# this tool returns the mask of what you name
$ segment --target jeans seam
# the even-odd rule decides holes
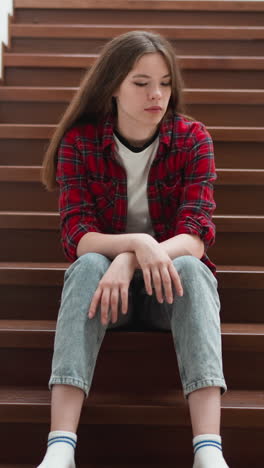
[[[88,395],[89,390],[89,385],[82,380],[81,379],[67,376],[51,376],[49,383],[49,389],[51,389],[51,386],[56,384],[65,385],[69,385],[77,387],[82,389],[86,395],[87,397]]]
[[[187,397],[189,393],[202,388],[211,387],[221,387],[222,391],[222,393],[226,393],[227,389],[226,383],[224,378],[205,378],[207,379],[198,380],[189,384],[183,386],[184,394],[185,397]]]

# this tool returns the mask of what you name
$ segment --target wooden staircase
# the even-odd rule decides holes
[[[15,0],[14,18],[10,25],[10,48],[4,49],[4,77],[0,89],[0,286],[2,305],[0,315],[0,437],[1,441],[0,468],[33,468],[41,461],[46,449],[46,439],[49,428],[50,396],[46,386],[49,378],[55,327],[64,272],[67,267],[60,245],[57,193],[48,193],[40,183],[40,167],[49,138],[80,82],[86,68],[90,66],[106,41],[123,32],[133,29],[150,29],[162,33],[174,43],[182,65],[188,113],[205,123],[214,140],[218,178],[215,191],[217,206],[214,218],[217,228],[217,242],[208,253],[217,266],[221,304],[224,369],[229,390],[222,400],[222,431],[225,457],[231,468],[260,468],[263,464],[264,418],[264,325],[263,315],[264,293],[264,159],[263,154],[264,132],[264,1],[198,1],[52,0]],[[77,462],[79,467],[145,466],[190,468],[192,464],[191,428],[187,405],[183,398],[172,339],[169,333],[108,332],[99,355],[91,394],[85,405],[78,434]]]

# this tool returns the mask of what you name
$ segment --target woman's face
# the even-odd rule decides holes
[[[144,125],[149,128],[154,127],[160,122],[166,112],[171,94],[171,79],[170,72],[163,57],[160,53],[148,53],[141,57],[135,64],[133,68],[128,74],[118,89],[114,94],[116,98],[118,114],[118,121],[122,121],[122,125],[127,124],[138,125],[142,128]]]

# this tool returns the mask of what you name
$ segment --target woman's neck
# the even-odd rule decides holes
[[[139,129],[136,131],[132,129],[130,130],[129,131],[120,124],[117,123],[115,127],[115,128],[121,136],[129,142],[132,146],[137,147],[141,147],[151,139],[157,131],[157,126],[154,128],[149,128]]]

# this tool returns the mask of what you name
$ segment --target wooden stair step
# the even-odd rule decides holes
[[[44,24],[34,24],[30,23],[11,24],[11,53],[47,53],[51,52],[56,53],[98,53],[107,41],[118,35],[131,30],[148,30],[160,33],[171,41],[177,53],[195,55],[206,55],[208,51],[208,43],[210,39],[210,47],[216,56],[234,55],[243,56],[263,56],[263,47],[264,31],[261,26],[249,26],[249,30],[244,26],[230,26],[184,25],[183,21],[180,25],[162,25],[159,17],[157,23],[150,26],[136,23],[111,24],[107,25],[100,24],[101,20],[98,18],[98,24]]]
[[[186,114],[193,116],[197,120],[201,121],[208,126],[222,125],[229,126],[248,126],[249,122],[252,127],[264,125],[264,113],[263,104],[261,104],[261,93],[259,104],[233,104],[215,103],[213,99],[211,103],[198,103],[186,102]],[[68,103],[54,100],[51,102],[47,96],[47,101],[39,100],[26,101],[24,97],[24,101],[6,100],[0,103],[0,117],[1,123],[28,124],[57,124],[66,110]]]
[[[0,319],[33,320],[56,320],[60,301],[64,273],[69,264],[65,263],[9,263],[0,263],[0,290],[2,305],[0,315]],[[221,317],[223,322],[244,323],[252,322],[259,323],[263,322],[262,305],[264,301],[264,275],[263,268],[245,266],[241,267],[235,266],[222,267],[217,266],[217,275],[221,305]]]
[[[247,142],[247,141],[254,142],[264,142],[264,127],[238,127],[216,126],[212,127],[206,126],[214,141],[221,141],[236,142],[240,141]],[[9,138],[18,139],[49,139],[52,135],[56,128],[56,125],[52,125],[44,124],[40,125],[32,124],[0,124],[0,140]]]
[[[170,2],[170,8],[177,8],[177,10],[169,10],[150,8],[144,10],[147,12],[148,24],[176,25],[226,25],[263,26],[263,10],[260,10],[260,2],[254,2],[258,5],[252,10],[252,2],[228,2],[226,0],[224,4],[209,1],[201,10],[202,1],[195,3],[190,15],[190,1],[183,1],[179,7],[179,2]],[[98,22],[105,24],[135,24],[146,25],[146,14],[142,14],[142,10],[138,9],[134,9],[134,1],[127,15],[127,5],[119,3],[116,7],[116,1],[113,7],[108,4],[106,12],[97,1],[96,9],[93,8],[93,3],[89,2],[89,9],[85,8],[81,9],[72,5],[71,8],[49,8],[43,5],[41,9],[39,2],[37,8],[20,8],[16,7],[16,15],[15,22],[21,24],[25,23],[68,24],[98,24]],[[235,11],[235,14],[230,15],[230,11]],[[161,8],[165,5],[162,1]]]
[[[85,403],[82,415],[82,423],[89,422],[89,424],[145,424],[146,420],[150,425],[159,425],[184,426],[189,425],[188,408],[180,390],[171,394],[159,395],[155,389],[152,395],[130,395],[123,395],[119,393],[109,395],[91,394],[89,399]],[[0,422],[49,422],[50,402],[50,393],[46,390],[15,387],[13,388],[0,386]],[[263,428],[264,422],[264,397],[262,391],[229,391],[223,396],[221,404],[222,408],[222,427],[230,427]]]
[[[56,321],[36,320],[0,320],[0,348],[49,348],[53,346],[54,336],[56,325]],[[251,324],[225,323],[221,325],[222,331],[223,346],[225,350],[240,351],[257,352],[264,353],[264,324]],[[114,332],[109,331],[110,336],[108,339],[106,347],[107,351],[116,350],[122,351],[135,348],[142,351],[153,349],[162,349],[166,348],[168,338],[167,333],[143,332],[118,332],[118,335]]]
[[[264,181],[264,170],[244,169],[223,169],[217,168],[217,178],[216,185],[233,185],[246,186],[251,185],[258,186],[258,185],[262,186]]]
[[[264,89],[214,89],[186,88],[183,90],[185,101],[186,103],[193,104],[235,104],[244,105],[248,104],[257,106],[264,104]],[[56,87],[52,86],[48,87],[20,86],[2,86],[0,89],[0,100],[4,102],[58,102],[69,103],[78,89],[77,87]]]
[[[4,67],[31,67],[40,68],[44,67],[49,68],[86,68],[94,64],[95,60],[98,58],[98,54],[53,54],[49,53],[45,54],[23,53],[4,52],[3,57]],[[215,69],[228,70],[264,70],[264,57],[252,56],[228,56],[224,57],[210,56],[197,56],[177,55],[182,69],[188,69],[211,70]]]
[[[264,11],[264,5],[257,1],[239,1],[225,0],[225,3],[217,2],[213,4],[211,0],[190,0],[172,1],[164,0],[161,2],[158,0],[135,0],[132,2],[125,2],[121,0],[116,0],[109,4],[108,0],[89,0],[89,9],[94,9],[98,10],[103,9],[111,9],[115,10],[121,8],[127,10],[131,10],[135,9],[142,10],[146,10],[151,9],[160,11],[161,10],[168,10],[172,11],[185,10],[197,10],[206,11],[210,10],[215,12],[222,11],[244,11]],[[44,2],[37,0],[15,0],[15,7],[24,9],[28,8],[32,8],[36,9],[41,8],[45,5],[45,8],[56,9],[87,9],[87,4],[85,0],[76,0],[73,2],[70,0],[47,0]]]
[[[188,88],[196,87],[201,88],[234,88],[263,89],[264,77],[264,73],[262,65],[262,58],[256,57],[258,61],[258,68],[253,56],[247,58],[252,61],[251,65],[240,56],[236,56],[234,63],[229,56],[228,63],[228,68],[223,68],[219,60],[222,60],[220,55],[214,62],[214,68],[211,67],[212,63],[211,58],[203,60],[203,64],[200,68],[199,61],[200,54],[195,60],[196,68],[193,61],[187,64],[186,58],[182,64],[182,74],[185,85]],[[28,61],[28,65],[24,66],[25,62],[23,54],[19,54],[20,60],[19,64],[15,59],[13,65],[8,67],[5,60],[4,77],[4,81],[6,85],[17,86],[28,85],[29,82],[34,86],[79,86],[80,82],[84,77],[88,66],[88,54],[83,54],[75,55],[74,64],[70,55],[69,59],[63,58],[64,54],[61,54],[62,58],[59,61],[55,54],[52,63],[48,58],[47,62],[51,66],[45,66],[45,54],[41,54],[42,58],[42,66],[40,66],[40,53],[33,54]],[[18,54],[10,54],[10,62]],[[30,67],[29,62],[33,63]],[[190,55],[184,55],[190,58]],[[84,55],[84,59],[80,57]]]
[[[61,24],[32,24],[10,24],[10,33],[13,38],[55,38],[70,39],[84,38],[89,39],[98,38],[111,39],[115,36],[126,33],[131,30],[139,30],[154,31],[170,39],[196,39],[223,40],[232,39],[232,41],[241,40],[264,39],[264,28],[260,26],[222,26],[200,25],[195,26],[191,25],[149,25],[147,24],[143,26],[136,24],[132,25],[100,24],[93,25],[81,24],[76,25],[74,24],[69,25]]]
[[[217,179],[215,183],[217,185],[221,185],[258,186],[264,186],[264,169],[235,169],[217,168]],[[41,182],[41,166],[0,166],[0,182]]]
[[[214,140],[215,158],[217,167],[226,168],[235,168],[248,169],[246,168],[264,169],[263,146],[262,141],[252,141],[242,142]],[[21,138],[16,139],[12,138],[10,130],[9,137],[4,135],[0,136],[0,165],[18,165],[16,166],[25,165],[31,166],[42,164],[45,151],[48,145],[48,137],[40,138],[31,138],[30,135],[22,137],[20,132]],[[16,150],[19,143],[19,151]],[[53,134],[51,129],[50,136]],[[250,162],[248,156],[250,153]]]
[[[16,212],[0,211],[0,229],[17,229],[40,230],[59,230],[59,214],[56,212],[24,212],[20,211]],[[250,232],[254,233],[259,232],[264,232],[264,216],[232,215],[213,215],[213,220],[216,226],[218,232]]]
[[[78,463],[78,468],[116,468],[116,466],[113,462],[113,464],[107,463],[109,464],[103,463],[98,464],[94,463],[84,464],[82,463]],[[36,464],[26,464],[28,465],[20,464],[4,464],[0,463],[0,468],[36,468]],[[136,464],[126,463],[127,468],[145,468],[146,466],[145,464],[141,464],[137,463]],[[151,465],[155,468],[162,468],[163,464],[162,463],[153,464]],[[169,465],[170,464],[166,463],[166,467],[169,468],[174,468],[176,464],[173,464]],[[178,468],[185,468],[185,466],[181,465],[180,467],[178,464]]]
[[[111,392],[115,389],[117,380],[119,391],[138,394],[143,387],[147,390],[152,392],[154,388],[173,390],[181,388],[181,384],[171,332],[141,331],[135,323],[129,331],[108,331],[102,344],[97,362],[94,383],[96,391]],[[50,375],[56,321],[38,320],[6,320],[0,322],[8,323],[8,327],[3,326],[0,333],[1,339],[0,354],[2,379],[6,386],[22,385],[46,386]],[[222,328],[223,358],[225,375],[230,390],[261,390],[264,385],[264,375],[257,370],[263,368],[264,358],[263,324],[223,324],[224,328],[229,328],[229,334]],[[237,325],[246,330],[246,326],[258,328],[257,333],[239,329],[234,332]],[[26,324],[16,328],[15,323]],[[44,328],[43,323],[52,325]],[[30,323],[34,324],[30,330]],[[239,365],[243,361],[243,368]]]
[[[41,213],[36,215],[36,213],[12,213],[0,212],[0,247],[2,261],[17,261],[21,262],[26,261],[38,262],[45,261],[64,261],[64,255],[62,250],[59,229],[59,216],[55,213]],[[247,216],[241,217],[237,216],[221,217],[214,216],[216,226],[220,225],[217,236],[217,241],[210,249],[209,255],[214,263],[219,263],[222,261],[227,264],[230,262],[239,265],[262,265],[264,261],[264,253],[262,248],[264,227],[264,216]],[[247,244],[247,249],[243,248]],[[34,241],[34,247],[31,246]],[[38,248],[41,244],[42,248]]]
[[[104,463],[97,464],[95,462],[87,464],[79,463],[77,464],[78,468],[114,468],[117,466],[113,463],[114,464],[107,463],[109,464],[102,464]],[[36,468],[36,464],[1,464],[0,462],[0,468]],[[126,467],[129,468],[145,468],[146,464],[141,464],[137,463],[133,464],[129,463],[130,464],[126,463]],[[183,466],[183,460],[179,466],[179,463],[176,465],[180,468],[184,468],[189,467],[189,464],[184,464]],[[164,467],[164,463],[160,462],[162,463],[151,465],[155,467],[153,468],[160,468]],[[175,464],[171,463],[171,464],[167,463],[165,464],[166,468],[174,468]]]
[[[65,273],[66,268],[71,265],[67,262],[0,262],[0,285],[24,285],[28,284],[45,286],[50,285],[62,285],[64,273]],[[222,288],[233,289],[264,289],[264,266],[249,266],[227,265],[217,265],[217,274],[220,285]]]

